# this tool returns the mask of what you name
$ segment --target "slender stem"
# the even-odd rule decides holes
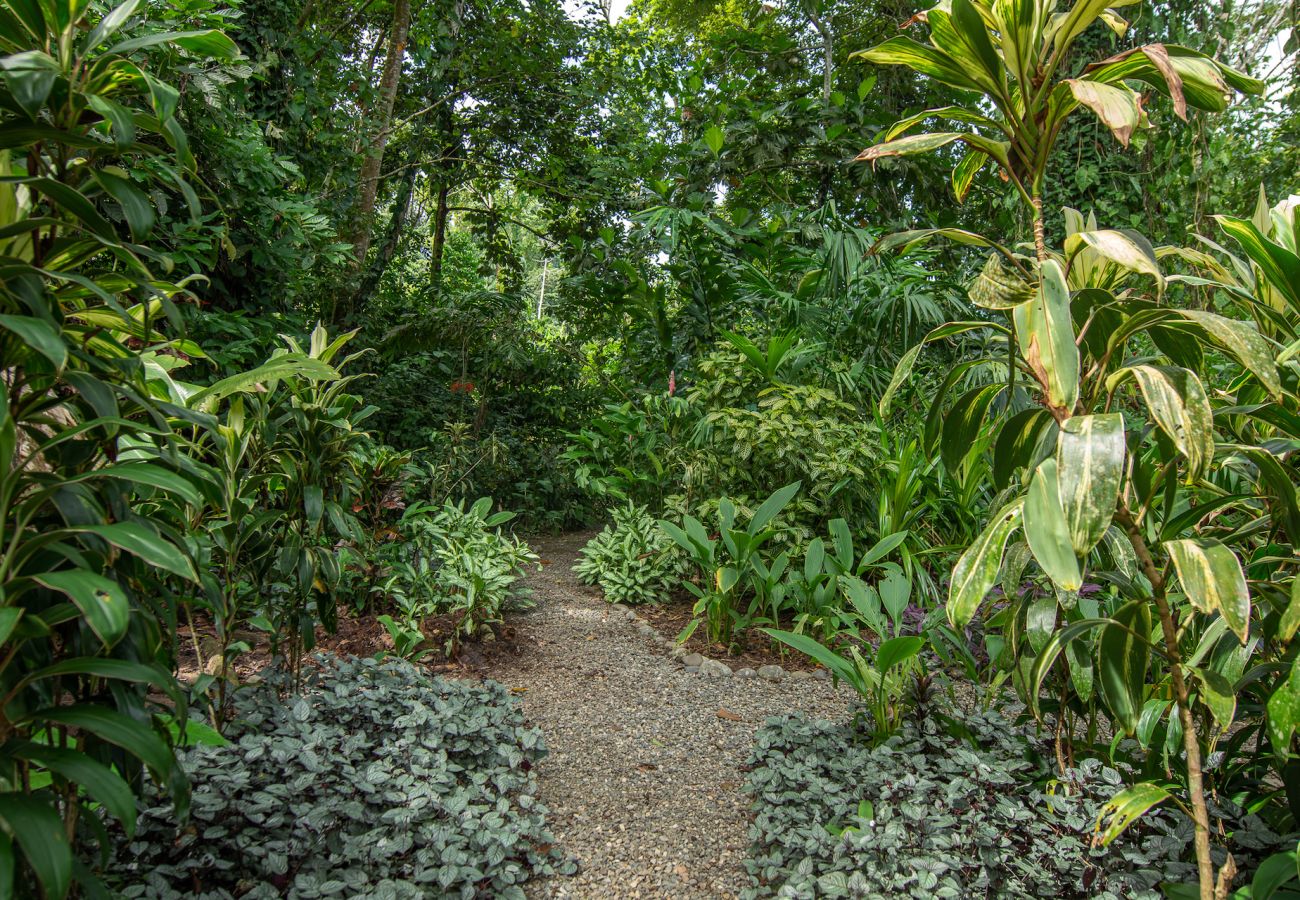
[[[1210,826],[1205,794],[1199,739],[1190,706],[1190,692],[1185,678],[1174,618],[1167,599],[1165,577],[1155,563],[1145,539],[1126,503],[1120,499],[1115,518],[1127,535],[1144,573],[1151,585],[1160,620],[1173,687],[1183,731],[1184,748],[1187,761],[1188,787],[1195,830],[1195,843],[1201,900],[1214,900],[1216,892],[1213,862],[1210,853]]]

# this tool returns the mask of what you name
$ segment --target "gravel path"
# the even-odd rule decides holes
[[[550,822],[560,847],[580,862],[579,874],[536,882],[530,889],[530,897],[715,898],[734,897],[748,881],[743,869],[749,813],[741,789],[753,731],[769,715],[795,711],[834,718],[848,716],[850,692],[813,679],[776,682],[689,674],[625,618],[611,614],[598,592],[580,584],[568,569],[589,535],[570,535],[534,542],[534,548],[548,564],[530,579],[538,608],[513,618],[527,647],[515,658],[497,660],[490,674],[520,693],[528,720],[542,729],[551,753],[538,768],[540,795],[552,811]]]

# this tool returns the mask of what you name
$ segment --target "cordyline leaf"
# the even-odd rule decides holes
[[[1042,684],[1061,652],[1074,648],[1079,648],[1077,653],[1072,653],[1068,658],[1072,671],[1081,660],[1087,660],[1089,695],[1091,691],[1091,663],[1088,652],[1088,643],[1085,638],[1089,631],[1106,626],[1111,620],[1096,618],[1073,622],[1054,632],[1044,646],[1038,650],[1027,687],[1031,710],[1037,717],[1039,700],[1043,695]]]
[[[1024,527],[1026,538],[1036,560],[1054,584],[1065,590],[1077,591],[1082,583],[1082,576],[1070,539],[1066,518],[1062,508],[1059,480],[1056,460],[1048,458],[1039,465],[1030,482],[1024,504]]]
[[[1300,720],[1300,660],[1292,662],[1289,677],[1276,688],[1267,703],[1267,724],[1270,740],[1275,751],[1281,753],[1289,750],[1292,736]]]
[[[1117,84],[1132,79],[1141,81],[1168,95],[1173,101],[1176,114],[1185,119],[1188,106],[1207,111],[1219,112],[1225,110],[1232,90],[1255,94],[1263,93],[1264,84],[1197,51],[1175,45],[1152,44],[1129,50],[1088,66],[1082,75],[1082,79]]]
[[[1009,167],[1008,154],[1010,145],[975,134],[954,132],[941,132],[905,136],[876,145],[865,150],[854,159],[859,162],[869,162],[888,157],[917,155],[930,152],[958,141],[965,143],[973,149],[986,153],[1005,167]]]
[[[1175,311],[1180,316],[1200,326],[1209,337],[1235,358],[1243,367],[1256,376],[1274,398],[1281,399],[1281,384],[1270,346],[1252,324],[1205,311],[1180,309]]]
[[[1110,525],[1119,494],[1126,456],[1123,415],[1115,413],[1073,417],[1062,424],[1057,455],[1061,503],[1073,551],[1078,557],[1086,556],[1103,537]]]
[[[989,160],[989,155],[981,151],[970,151],[954,168],[952,174],[952,181],[955,197],[958,203],[962,203],[967,195],[975,177]]]
[[[1066,239],[1065,246],[1067,258],[1073,259],[1085,246],[1104,259],[1132,272],[1152,276],[1159,286],[1163,290],[1164,278],[1159,267],[1155,251],[1144,237],[1136,232],[1115,230],[1087,230],[1072,234]]]
[[[1023,500],[1015,500],[998,512],[971,546],[963,553],[954,567],[947,604],[947,612],[950,623],[956,628],[963,628],[972,619],[980,604],[995,584],[1005,546],[1012,532],[1021,525],[1023,514]]]
[[[999,129],[998,123],[987,117],[958,106],[948,106],[928,109],[896,121],[885,131],[884,138],[886,142],[892,141],[904,134],[916,125],[929,119],[935,119],[973,124],[992,129]]]
[[[1131,375],[1138,385],[1149,412],[1177,449],[1188,461],[1187,479],[1189,483],[1196,481],[1206,473],[1215,453],[1212,410],[1200,380],[1189,370],[1174,367],[1132,366],[1118,371],[1108,378],[1108,389]]]
[[[1002,61],[993,46],[991,37],[981,16],[969,0],[951,0],[947,10],[937,6],[928,11],[926,21],[930,28],[932,43],[962,65],[967,74],[987,93],[996,94],[1000,92],[1005,81],[1005,73]]]
[[[1165,788],[1150,782],[1135,785],[1119,792],[1100,809],[1094,828],[1094,843],[1106,846],[1117,838],[1132,824],[1150,809],[1170,798],[1170,794]],[[1102,831],[1103,822],[1106,822],[1106,829]]]
[[[1151,612],[1147,601],[1140,599],[1128,602],[1114,614],[1112,622],[1103,628],[1098,643],[1097,657],[1099,681],[1103,698],[1114,716],[1126,733],[1132,734],[1137,727],[1145,698],[1146,671],[1149,657],[1148,637],[1151,630]]]
[[[1031,300],[1033,296],[1033,286],[1025,281],[1015,270],[1003,264],[1001,257],[995,253],[990,255],[980,273],[970,286],[968,292],[970,300],[976,305],[986,309],[1003,310],[1011,309]]]
[[[1300,579],[1292,579],[1292,586],[1291,595],[1288,605],[1281,618],[1278,630],[1278,637],[1283,643],[1291,641],[1300,625]]]
[[[947,323],[930,331],[921,341],[906,352],[900,359],[892,375],[889,383],[879,402],[879,410],[882,417],[888,415],[893,397],[914,366],[920,352],[927,343],[973,330],[987,328],[992,328],[1006,333],[1006,329],[996,323],[973,321]]]
[[[1042,385],[1051,404],[1058,409],[1071,413],[1078,399],[1080,361],[1071,318],[1069,290],[1063,273],[1057,261],[1049,259],[1042,263],[1039,288],[1034,299],[1015,308],[1013,314],[1021,353]]]
[[[968,74],[963,67],[948,54],[905,37],[900,36],[892,38],[873,48],[853,54],[874,63],[885,65],[903,65],[952,87],[967,91],[981,91],[980,87]]]
[[[1200,699],[1210,711],[1221,731],[1225,731],[1231,726],[1235,717],[1236,707],[1235,692],[1231,683],[1220,673],[1211,669],[1193,668],[1192,672],[1201,684]]]
[[[87,625],[108,649],[122,638],[129,624],[130,604],[121,587],[114,581],[96,573],[80,569],[71,569],[34,575],[32,580],[43,586],[64,594],[69,597],[81,612]]]
[[[1163,546],[1170,555],[1185,593],[1195,607],[1205,613],[1219,612],[1240,641],[1245,644],[1249,627],[1250,609],[1250,597],[1244,574],[1237,556],[1229,547],[1220,543],[1190,539],[1165,542]]]
[[[1139,95],[1128,87],[1080,79],[1067,79],[1065,83],[1075,100],[1092,111],[1112,133],[1121,144],[1127,148],[1135,131],[1146,126],[1147,122]]]
[[[1059,14],[1054,20],[1048,30],[1046,37],[1051,40],[1058,54],[1095,22],[1105,14],[1108,8],[1116,8],[1141,2],[1141,0],[1077,0],[1067,13]]]
[[[1293,311],[1300,311],[1300,257],[1286,248],[1268,239],[1255,224],[1248,220],[1220,215],[1214,217],[1222,229],[1235,239],[1269,284],[1286,299]]]

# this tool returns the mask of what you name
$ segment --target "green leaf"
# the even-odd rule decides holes
[[[1289,642],[1295,635],[1297,628],[1300,628],[1300,578],[1293,578],[1289,603],[1281,618],[1278,629],[1279,639],[1284,643]]]
[[[903,382],[911,372],[922,348],[929,342],[973,330],[993,327],[1006,333],[1006,329],[993,323],[965,321],[947,323],[932,330],[917,344],[908,350],[900,359],[892,375],[889,383],[879,402],[879,410],[882,417],[888,416],[893,397]]]
[[[1068,414],[1072,413],[1079,396],[1079,352],[1076,344],[1070,309],[1069,290],[1063,273],[1057,261],[1049,259],[1043,262],[1040,283],[1035,299],[1015,308],[1013,312],[1020,349],[1025,360],[1043,387],[1051,404]]]
[[[0,797],[0,819],[21,850],[32,870],[36,874],[46,898],[64,898],[69,892],[72,874],[72,854],[61,819],[53,807],[37,797],[16,793],[2,793]]]
[[[767,628],[762,628],[763,632],[820,663],[838,678],[857,688],[861,681],[855,668],[850,661],[832,651],[807,635]]]
[[[34,722],[52,722],[77,728],[88,732],[107,742],[120,747],[139,759],[156,772],[163,774],[169,773],[175,761],[166,743],[151,729],[119,712],[91,704],[79,704],[71,706],[48,708],[29,715],[28,720]]]
[[[152,565],[192,581],[197,581],[198,577],[190,560],[180,549],[149,527],[140,522],[121,522],[109,524],[80,526],[72,529],[77,532],[93,534]]]
[[[1010,310],[1033,299],[1033,286],[1024,280],[1016,270],[1005,265],[1001,257],[996,253],[990,253],[979,275],[968,289],[969,298],[974,304],[983,308],[997,310]]]
[[[70,782],[83,786],[89,795],[111,815],[121,822],[128,838],[134,835],[137,813],[135,796],[127,782],[115,772],[83,753],[73,750],[20,741],[5,748],[13,756],[40,764]]]
[[[1065,83],[1076,101],[1091,110],[1112,133],[1123,147],[1127,148],[1135,131],[1145,126],[1147,120],[1138,94],[1125,85],[1112,85],[1084,79],[1066,79]]]
[[[1270,346],[1253,325],[1205,311],[1180,309],[1176,314],[1198,325],[1206,334],[1239,362],[1243,367],[1256,376],[1274,398],[1281,399],[1282,388]]]
[[[854,54],[876,64],[891,65],[902,65],[956,88],[967,91],[981,91],[980,86],[972,79],[961,65],[946,53],[901,36],[892,38],[869,50]]]
[[[256,391],[281,380],[301,378],[312,381],[339,379],[340,375],[335,369],[322,361],[298,354],[285,354],[271,359],[256,368],[227,377],[197,392],[188,398],[188,405],[192,408],[200,408],[213,404],[231,394]]]
[[[1036,464],[1048,455],[1048,449],[1056,447],[1059,442],[1059,428],[1051,413],[1040,407],[1033,407],[1017,413],[1000,427],[994,447],[992,468],[994,481],[999,489],[1006,487],[1017,470],[1035,468]]]
[[[903,665],[918,655],[924,644],[924,639],[918,636],[911,635],[896,637],[882,642],[878,649],[876,657],[876,666],[882,676],[899,666]]]
[[[156,219],[154,205],[146,193],[126,179],[107,171],[96,171],[91,174],[100,187],[118,203],[130,229],[133,239],[138,241],[147,237],[152,230]]]
[[[1190,670],[1201,684],[1200,699],[1210,710],[1221,731],[1226,731],[1234,721],[1236,709],[1236,699],[1232,684],[1220,673],[1210,669],[1194,668]]]
[[[17,335],[22,342],[54,364],[56,368],[61,369],[67,364],[67,348],[59,329],[51,323],[34,317],[8,314],[0,314],[0,327]]]
[[[715,157],[719,155],[724,145],[725,139],[722,129],[715,124],[712,124],[704,131],[703,138],[706,145]]]
[[[1185,593],[1195,607],[1205,613],[1219,612],[1243,645],[1246,641],[1250,616],[1250,597],[1244,574],[1236,554],[1222,543],[1192,539],[1166,541],[1163,546],[1170,555]]]
[[[31,578],[39,584],[68,596],[82,613],[87,624],[108,649],[114,646],[125,633],[129,622],[130,606],[125,594],[117,583],[99,574],[78,569],[37,574]]]
[[[1160,288],[1164,286],[1164,277],[1159,267],[1155,252],[1146,238],[1137,232],[1113,230],[1092,230],[1073,233],[1065,241],[1066,257],[1075,260],[1085,247],[1093,253],[1123,269],[1154,278]]]
[[[150,463],[120,463],[97,470],[94,474],[99,477],[106,477],[156,488],[178,496],[190,504],[196,506],[201,505],[204,500],[191,481],[184,476]]]
[[[1100,542],[1111,522],[1119,495],[1126,457],[1123,415],[1115,413],[1072,417],[1061,425],[1057,455],[1060,499],[1074,555],[1084,557]]]
[[[1182,368],[1139,365],[1119,370],[1107,379],[1109,390],[1130,374],[1138,385],[1149,412],[1177,449],[1188,460],[1187,479],[1190,484],[1206,474],[1214,456],[1213,416],[1208,398],[1200,381],[1193,372]]]
[[[955,198],[959,204],[963,202],[973,183],[975,177],[988,161],[990,157],[982,151],[971,151],[965,155],[953,170],[952,175],[952,184]]]
[[[5,607],[0,609],[0,645],[4,645],[25,611],[20,607]],[[1300,584],[1300,580],[1296,583]]]
[[[1151,614],[1147,601],[1141,599],[1128,602],[1114,614],[1113,621],[1103,628],[1098,643],[1097,656],[1099,684],[1103,698],[1118,722],[1127,733],[1134,734],[1145,699],[1146,671],[1149,657],[1149,636],[1151,629]]]
[[[960,557],[954,568],[947,601],[947,615],[954,628],[962,629],[972,619],[980,604],[995,584],[1006,544],[1011,534],[1021,523],[1023,515],[1023,500],[1017,500],[1000,509],[976,540]]]
[[[1040,464],[1030,482],[1024,505],[1024,527],[1026,538],[1036,560],[1054,584],[1066,591],[1076,591],[1082,586],[1082,577],[1071,541],[1068,521],[1062,507],[1057,461],[1048,458]]]
[[[755,535],[763,529],[778,515],[800,490],[802,482],[796,481],[777,490],[762,503],[755,511],[748,525],[747,530],[750,535]]]
[[[1300,312],[1300,256],[1279,244],[1269,240],[1252,221],[1220,215],[1214,217],[1224,231],[1234,238],[1257,268],[1267,283],[1287,300],[1293,311]]]
[[[1251,883],[1249,896],[1251,900],[1271,900],[1276,896],[1293,896],[1288,893],[1279,894],[1279,889],[1300,877],[1297,849],[1272,854],[1259,864]]]
[[[1153,783],[1144,782],[1122,790],[1109,800],[1100,810],[1094,828],[1101,846],[1106,846],[1116,839],[1133,823],[1153,807],[1172,797],[1165,788]],[[1103,821],[1107,827],[1102,831]]]

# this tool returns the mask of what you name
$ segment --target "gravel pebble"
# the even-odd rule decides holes
[[[526,892],[533,898],[671,897],[692,900],[735,897],[749,883],[742,866],[747,849],[748,803],[741,790],[754,730],[766,717],[795,711],[841,721],[851,715],[852,692],[809,680],[800,684],[693,675],[637,636],[635,628],[608,613],[608,605],[578,584],[568,569],[591,535],[571,535],[534,541],[534,549],[551,563],[529,578],[537,608],[509,617],[526,637],[517,656],[497,658],[488,674],[519,693],[527,720],[541,728],[551,753],[536,767],[541,798],[552,809],[548,822],[561,850],[579,861],[579,874],[530,882]],[[724,709],[741,721],[718,715]]]
[[[683,657],[682,661],[684,665],[698,667],[702,665],[704,661],[704,657],[698,653],[689,653]]]
[[[758,668],[757,673],[759,678],[772,682],[778,682],[782,680],[785,674],[783,668],[778,665],[765,665]]]

